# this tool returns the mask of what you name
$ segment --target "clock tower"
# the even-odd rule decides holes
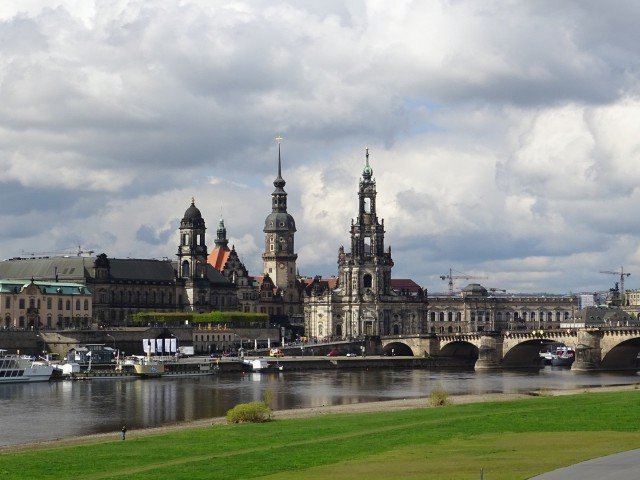
[[[269,275],[275,286],[282,291],[285,304],[297,302],[299,297],[296,286],[296,265],[297,255],[294,249],[294,236],[296,229],[294,218],[287,211],[287,194],[284,189],[286,183],[281,174],[280,136],[278,142],[278,174],[273,183],[275,188],[272,194],[272,212],[266,217],[263,231],[265,235],[265,248],[262,256],[265,275]]]

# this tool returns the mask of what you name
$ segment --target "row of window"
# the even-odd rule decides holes
[[[233,334],[199,334],[199,341],[203,342],[206,341],[221,341],[225,342],[228,341],[232,341]],[[198,336],[197,333],[194,337],[194,341],[198,341]]]
[[[538,316],[535,312],[512,312],[504,312],[504,320],[509,321],[513,318],[514,321],[537,321],[535,320],[545,321],[545,312],[540,312]],[[447,321],[461,321],[461,312],[430,312],[430,321],[434,322],[437,320],[442,322]],[[558,322],[568,319],[570,315],[569,312],[555,312],[555,321]],[[471,312],[471,316],[472,322],[476,318],[487,318],[488,314],[484,312]],[[546,321],[550,322],[554,320],[553,312],[546,312]],[[503,321],[503,312],[496,312],[496,321]]]
[[[60,327],[61,326],[68,325],[79,322],[88,325],[90,321],[88,314],[83,317],[71,317],[58,315],[56,324]],[[49,314],[43,324],[42,320],[39,316],[35,322],[48,328],[53,328],[53,317]],[[20,316],[16,324],[17,328],[24,328],[28,325],[25,316]],[[13,324],[11,317],[7,315],[4,320],[4,328],[11,328]],[[30,322],[31,325],[34,322]]]
[[[71,310],[72,302],[70,299],[64,300],[58,297],[57,310]],[[89,311],[89,302],[86,298],[82,303],[80,299],[76,299],[75,304],[75,310],[77,311],[81,310],[82,305],[84,310]],[[39,299],[29,298],[29,308],[41,308],[41,300]],[[22,310],[26,309],[26,302],[24,298],[20,298],[18,301],[18,308]],[[52,298],[48,297],[46,300],[46,309],[51,311],[53,303]],[[5,297],[5,308],[10,310],[12,301],[10,297]]]
[[[117,292],[112,290],[110,294],[111,303],[116,303],[119,301],[120,305],[125,303],[134,304],[150,304],[155,305],[157,302],[161,304],[171,304],[173,299],[170,291],[165,297],[165,292],[159,292],[159,295],[154,291],[150,292],[134,292],[130,291],[126,292],[122,291]],[[106,292],[100,292],[100,303],[108,303],[108,298]]]

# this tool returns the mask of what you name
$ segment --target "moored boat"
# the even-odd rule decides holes
[[[575,351],[569,347],[565,346],[557,348],[551,359],[551,366],[571,366],[575,359]]]
[[[53,372],[53,367],[48,361],[37,361],[28,356],[13,354],[7,354],[5,350],[0,350],[0,383],[20,383],[46,381],[50,379]]]

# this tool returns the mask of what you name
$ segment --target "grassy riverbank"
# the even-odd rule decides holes
[[[485,479],[510,479],[523,478],[594,457],[640,447],[640,390],[609,393],[592,393],[555,397],[540,397],[504,402],[495,402],[377,413],[325,415],[304,419],[279,419],[275,411],[275,421],[264,424],[218,425],[143,435],[132,434],[126,441],[119,441],[117,431],[110,438],[90,439],[74,445],[60,444],[15,448],[0,454],[0,479],[63,479],[80,478],[103,479],[217,479],[240,478],[295,479],[331,479],[442,478],[477,479],[482,467]]]

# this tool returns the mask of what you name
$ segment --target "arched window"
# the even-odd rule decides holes
[[[58,300],[58,310],[62,310],[63,308],[63,301],[60,297]]]
[[[76,302],[75,307],[76,311],[79,311],[81,308],[81,303],[79,299],[77,299]]]
[[[459,322],[461,321],[461,312],[456,312],[456,321]]]
[[[400,329],[398,324],[394,324],[393,327],[393,335],[399,335],[400,333]]]
[[[71,302],[70,300],[66,300],[65,304],[65,308],[67,311],[71,310]]]
[[[552,316],[552,312],[548,312],[547,315],[547,321],[551,322],[553,317]]]
[[[430,318],[432,322],[435,322],[436,320],[436,313],[434,312],[430,312]]]
[[[35,308],[35,300],[34,298],[30,298],[29,301],[29,307],[31,308]]]
[[[47,300],[47,309],[50,310],[52,309],[52,301],[51,297],[48,297]]]
[[[371,288],[372,286],[372,276],[369,274],[365,274],[363,277],[363,287],[366,288]]]
[[[182,274],[181,272],[182,277],[189,277],[190,275],[190,271],[189,262],[186,260],[184,260],[182,264]]]
[[[85,299],[84,302],[84,310],[87,311],[89,310],[89,303],[87,299]]]
[[[444,322],[445,320],[445,313],[443,312],[439,312],[439,321]]]
[[[448,321],[453,321],[453,311],[452,313],[451,311],[447,313]]]

